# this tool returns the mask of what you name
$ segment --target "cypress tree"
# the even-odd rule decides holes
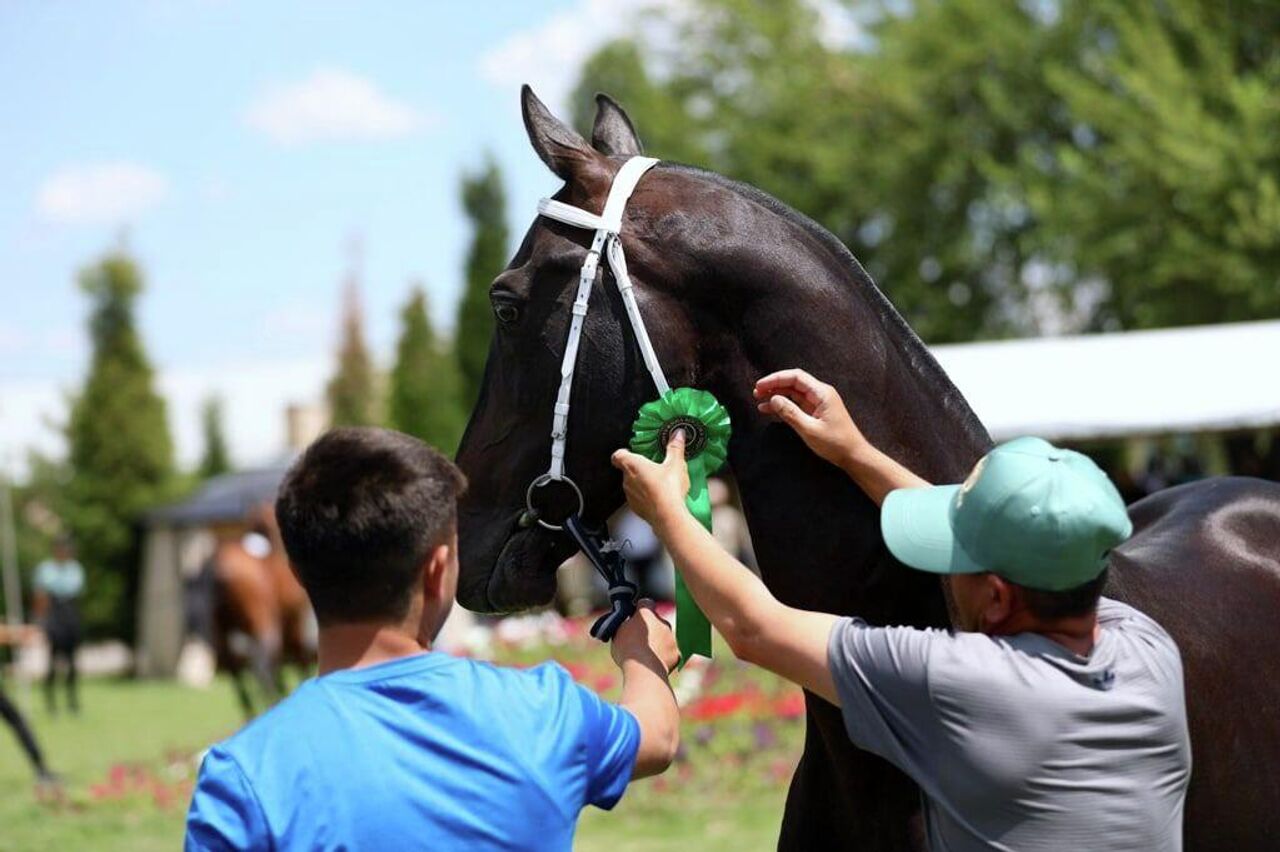
[[[223,427],[223,407],[221,398],[212,395],[203,403],[201,412],[204,447],[203,455],[198,470],[198,476],[202,479],[207,479],[231,470],[231,465]]]
[[[373,425],[376,421],[376,392],[373,366],[364,340],[357,282],[352,277],[348,281],[345,293],[341,343],[339,348],[337,369],[327,388],[327,395],[330,408],[330,421],[332,426],[352,426]]]
[[[461,191],[464,210],[472,225],[473,237],[466,264],[465,287],[458,313],[455,346],[462,382],[462,405],[469,410],[478,397],[493,329],[493,320],[488,291],[493,279],[505,268],[508,257],[508,235],[505,194],[501,174],[491,156],[478,173],[464,177]]]
[[[389,425],[398,430],[413,435],[450,454],[455,450],[461,433],[464,418],[459,399],[460,383],[457,367],[450,353],[440,346],[430,323],[425,292],[421,286],[416,286],[401,313],[401,332],[397,347],[396,361],[390,377],[389,410]]]
[[[89,328],[92,344],[91,367],[84,385],[73,401],[67,426],[69,477],[61,502],[63,520],[74,538],[88,579],[83,601],[83,616],[91,633],[131,637],[140,556],[135,528],[145,511],[167,498],[173,481],[173,451],[163,399],[155,392],[153,371],[134,323],[134,304],[144,285],[136,263],[122,252],[114,252],[82,272],[79,285],[91,301]]]

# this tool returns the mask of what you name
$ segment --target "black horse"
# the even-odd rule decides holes
[[[752,396],[753,381],[772,370],[800,366],[836,385],[871,441],[933,482],[958,482],[992,443],[983,427],[934,359],[842,244],[822,228],[760,191],[694,168],[663,163],[644,176],[627,209],[623,235],[629,266],[658,357],[673,384],[708,388],[728,407],[735,425],[729,453],[765,580],[779,599],[793,606],[864,617],[875,624],[948,625],[943,588],[934,577],[904,568],[889,555],[879,533],[877,509],[844,475],[809,452],[788,428],[758,415]],[[1113,560],[1114,594],[1153,615],[1173,634],[1184,654],[1195,766],[1186,812],[1187,847],[1193,851],[1280,849],[1280,644],[1280,484],[1228,478],[1171,490],[1132,507],[1137,532]],[[574,549],[567,536],[520,524],[526,486],[547,466],[552,409],[575,285],[591,233],[538,217],[491,291],[497,322],[482,390],[457,457],[472,483],[461,510],[461,603],[479,611],[509,611],[546,603],[554,593],[556,568]],[[851,745],[836,707],[807,694],[807,741],[789,793],[779,845],[783,849],[909,850],[923,847],[918,788],[890,764]],[[655,396],[608,271],[596,284],[573,389],[567,471],[583,489],[586,522],[600,525],[624,500],[609,454],[625,442],[638,407]],[[537,154],[566,183],[555,198],[598,212],[621,161],[642,151],[631,122],[617,104],[601,95],[591,143],[556,119],[526,86],[522,100],[526,127]]]

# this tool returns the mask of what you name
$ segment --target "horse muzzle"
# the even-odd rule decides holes
[[[479,612],[509,612],[547,605],[553,601],[556,590],[556,571],[561,563],[573,554],[575,547],[568,536],[550,531],[536,525],[522,528],[519,524],[521,509],[505,513],[502,521],[463,515],[460,519],[460,553],[461,569],[458,594],[459,603],[468,609]]]

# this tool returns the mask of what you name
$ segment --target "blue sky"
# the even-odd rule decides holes
[[[358,236],[367,334],[384,366],[396,334],[396,314],[413,278],[426,282],[437,326],[451,326],[468,235],[458,202],[459,178],[492,151],[507,177],[513,240],[526,230],[536,199],[557,187],[529,147],[519,118],[518,83],[529,80],[553,107],[561,107],[581,61],[599,43],[620,29],[637,2],[574,0],[359,4],[343,2],[276,3],[139,1],[89,4],[33,3],[0,5],[0,326],[0,462],[16,465],[28,445],[58,451],[55,423],[86,368],[85,301],[75,286],[76,272],[123,238],[144,268],[148,287],[139,308],[143,334],[167,395],[181,459],[189,463],[199,452],[194,415],[201,396],[218,391],[227,397],[232,449],[240,463],[254,463],[281,451],[283,404],[318,400],[335,343],[340,286]]]

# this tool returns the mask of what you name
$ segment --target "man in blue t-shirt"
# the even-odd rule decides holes
[[[632,779],[660,773],[671,763],[678,743],[679,713],[667,679],[679,656],[669,627],[645,606],[619,630],[611,652],[624,677],[621,705],[612,705],[576,683],[554,662],[521,672],[431,651],[431,644],[453,605],[457,579],[456,499],[465,486],[464,477],[444,456],[417,440],[390,430],[355,428],[333,430],[314,443],[286,475],[275,506],[286,550],[320,621],[318,676],[230,739],[211,748],[203,763],[187,821],[187,850],[224,849],[569,849],[580,809],[589,804],[610,809]]]

